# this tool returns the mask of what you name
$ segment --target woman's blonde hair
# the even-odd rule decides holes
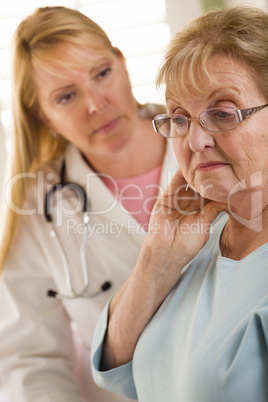
[[[256,8],[239,6],[237,7],[227,8],[215,10],[203,15],[190,23],[188,27],[181,32],[177,33],[171,42],[165,54],[165,58],[158,75],[157,80],[157,85],[166,84],[167,91],[186,90],[192,89],[202,90],[202,75],[205,74],[210,79],[214,79],[208,75],[207,66],[208,61],[212,56],[221,54],[242,63],[248,67],[263,96],[268,100],[268,14]]]
[[[91,49],[110,50],[117,55],[119,55],[118,49],[114,48],[105,32],[93,21],[78,11],[62,7],[47,7],[38,9],[18,26],[13,39],[12,66],[12,108],[13,126],[11,136],[11,145],[9,169],[9,177],[30,172],[36,172],[43,163],[62,154],[67,142],[61,137],[55,138],[49,134],[49,130],[37,116],[39,105],[34,81],[32,77],[33,69],[40,63],[48,68],[53,68],[53,63],[63,63],[57,56],[57,49],[58,44],[80,46]],[[2,231],[0,261],[0,270],[1,270],[18,225],[19,216],[12,209],[5,206],[4,224],[2,225]],[[21,209],[25,201],[28,185],[27,178],[18,180],[11,190],[11,194],[12,204]]]

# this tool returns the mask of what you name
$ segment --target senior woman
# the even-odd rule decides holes
[[[167,51],[158,82],[165,82],[168,114],[154,117],[155,128],[162,136],[171,138],[180,169],[156,204],[151,219],[151,228],[144,243],[136,266],[129,278],[104,311],[96,329],[93,347],[94,378],[99,385],[143,402],[207,402],[254,401],[263,402],[268,400],[268,213],[268,129],[268,14],[256,9],[240,7],[213,11],[192,22],[189,27],[175,37]]]

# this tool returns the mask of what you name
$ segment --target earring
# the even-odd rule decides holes
[[[59,136],[60,135],[51,129],[49,129],[49,135],[53,137],[54,139],[58,139]]]
[[[185,192],[187,192],[189,188],[189,183],[187,183],[187,185],[185,189]]]

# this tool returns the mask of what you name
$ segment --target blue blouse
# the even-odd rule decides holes
[[[220,255],[219,242],[220,235],[227,220],[227,215],[223,214],[212,227],[212,231],[209,241],[195,258],[185,268],[178,283],[163,303],[143,332],[136,347],[132,362],[118,368],[105,372],[98,371],[102,345],[107,325],[108,304],[100,319],[94,337],[92,360],[94,378],[99,386],[143,402],[267,402],[268,398],[268,243],[262,246],[242,260],[236,261],[225,258]]]

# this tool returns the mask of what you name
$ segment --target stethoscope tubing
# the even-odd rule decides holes
[[[65,168],[65,161],[63,161],[60,177],[61,177],[61,182],[54,185],[47,191],[44,202],[44,215],[50,227],[49,234],[55,242],[61,258],[64,270],[65,278],[67,287],[70,292],[70,295],[65,295],[50,289],[47,292],[47,296],[62,299],[71,300],[79,298],[92,298],[107,290],[111,287],[111,282],[107,281],[101,285],[100,290],[91,295],[85,295],[89,287],[89,278],[86,260],[86,243],[88,231],[89,217],[89,203],[87,195],[83,187],[76,183],[70,182],[64,182]],[[52,217],[53,211],[50,211],[50,204],[55,205],[51,201],[55,193],[60,190],[68,188],[75,191],[83,201],[83,223],[84,227],[81,245],[80,246],[80,256],[83,278],[83,288],[79,293],[74,289],[71,278],[70,267],[66,253],[62,244],[56,232],[56,229]]]

